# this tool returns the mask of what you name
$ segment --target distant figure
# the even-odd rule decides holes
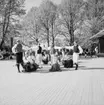
[[[78,68],[78,64],[79,54],[81,54],[83,51],[83,49],[78,45],[76,41],[74,42],[73,51],[73,63],[76,65],[75,70],[79,69]]]
[[[85,49],[84,53],[85,59],[88,55],[88,49]]]
[[[9,51],[8,51],[5,49],[3,49],[3,51],[1,53],[3,57],[3,59],[7,59],[6,58],[10,59],[11,55],[10,55]]]
[[[20,72],[20,63],[24,69],[23,56],[23,48],[22,44],[20,40],[17,40],[17,43],[13,46],[12,50],[14,54],[15,52],[16,56],[16,64],[19,74]]]
[[[97,57],[98,51],[98,46],[96,46],[95,49],[95,54]]]

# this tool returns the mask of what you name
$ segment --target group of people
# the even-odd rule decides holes
[[[8,51],[5,49],[1,50],[0,51],[0,60],[3,60],[9,58],[7,59],[12,59],[13,54],[9,51]]]
[[[83,52],[82,48],[76,43],[78,42],[74,42],[74,44],[71,48],[70,50],[66,49],[63,49],[59,51],[59,50],[54,49],[54,45],[53,47],[52,45],[50,50],[46,50],[42,49],[41,45],[39,44],[37,47],[39,48],[35,51],[32,49],[25,51],[23,48],[23,46],[20,40],[19,39],[15,45],[14,45],[12,49],[13,53],[15,53],[16,57],[16,65],[19,73],[20,71],[21,73],[20,66],[21,63],[21,67],[22,66],[24,70],[23,71],[27,72],[36,71],[39,67],[39,69],[43,68],[43,63],[45,64],[49,64],[51,65],[51,69],[50,67],[49,71],[61,71],[61,69],[60,65],[63,64],[65,68],[73,67],[73,64],[75,64],[75,70],[79,69],[78,68],[78,64],[79,54]]]

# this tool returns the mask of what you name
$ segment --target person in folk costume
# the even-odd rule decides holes
[[[27,51],[25,54],[24,60],[25,64],[25,68],[24,66],[25,70],[23,71],[29,72],[36,71],[37,70],[39,66],[37,65],[35,61],[36,61],[35,52],[34,51],[30,51],[29,56]]]
[[[78,68],[78,64],[79,54],[81,54],[83,52],[83,48],[82,50],[81,46],[78,45],[76,41],[74,41],[73,52],[73,63],[76,65],[75,70],[79,69]]]
[[[20,63],[24,69],[23,56],[24,49],[23,51],[23,46],[20,40],[17,40],[17,43],[13,46],[12,51],[12,52],[16,54],[16,64],[19,74],[20,72]]]
[[[42,48],[39,43],[37,53],[37,59],[39,67],[42,68]]]
[[[55,51],[54,46],[52,45],[50,50],[51,60],[51,65],[52,65],[54,61],[54,57]]]
[[[96,46],[95,49],[95,55],[97,58],[98,52],[98,46]]]
[[[71,50],[67,50],[65,53],[65,55],[63,59],[62,64],[63,64],[65,68],[72,68],[73,66],[72,54]]]
[[[44,64],[48,64],[49,58],[48,53],[47,55],[47,51],[43,51],[42,58],[42,60]]]
[[[61,70],[58,60],[57,53],[55,51],[54,47],[52,45],[51,54],[51,68],[49,70],[50,72],[61,71]]]

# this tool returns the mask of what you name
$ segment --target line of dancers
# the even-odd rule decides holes
[[[60,51],[53,48],[55,47],[53,46],[52,45],[50,50],[46,50],[42,49],[41,45],[39,43],[38,47],[37,45],[38,49],[34,51],[35,50],[31,49],[26,51],[23,49],[23,46],[20,40],[19,39],[15,45],[14,45],[12,49],[13,53],[15,53],[16,57],[16,65],[19,73],[21,72],[20,68],[20,64],[22,66],[24,70],[22,71],[26,72],[30,72],[35,71],[38,69],[39,69],[43,68],[43,64],[49,64],[51,65],[51,69],[50,67],[49,71],[61,71],[61,69],[60,65],[64,65],[65,68],[69,68],[73,67],[73,64],[75,64],[75,70],[79,69],[78,68],[78,64],[79,54],[81,54],[83,51],[81,47],[76,43],[78,42],[74,42],[74,44],[71,48],[70,46],[70,50],[66,49],[61,49]]]

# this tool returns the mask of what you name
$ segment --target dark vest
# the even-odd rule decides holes
[[[16,49],[16,53],[18,53],[22,52],[22,45],[21,44],[17,44]]]
[[[37,54],[42,54],[42,49],[40,45],[39,48],[37,52]]]
[[[75,53],[79,53],[79,50],[78,45],[76,46],[74,46],[74,51]]]

